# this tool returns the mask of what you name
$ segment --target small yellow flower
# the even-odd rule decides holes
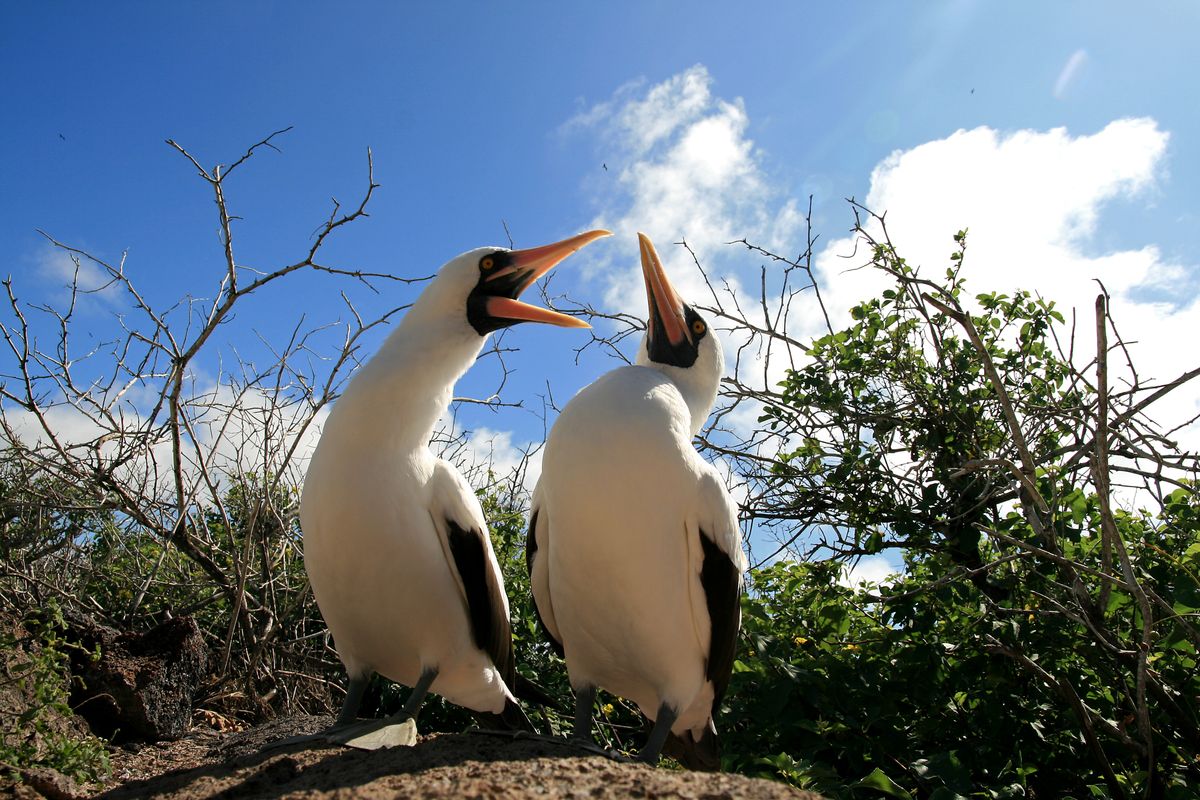
[[[795,646],[802,646],[808,643],[809,639],[802,636],[798,636],[793,639]]]
[[[606,717],[610,716],[614,710],[614,706],[610,703],[605,703],[601,707],[602,714]]]

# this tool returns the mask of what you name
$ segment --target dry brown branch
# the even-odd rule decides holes
[[[0,325],[7,367],[0,379],[0,433],[5,445],[5,464],[20,465],[27,485],[47,488],[40,502],[82,521],[54,542],[42,537],[37,547],[21,549],[2,581],[0,598],[21,606],[52,593],[117,625],[141,625],[178,613],[215,615],[215,626],[206,629],[220,658],[210,695],[230,697],[234,685],[256,713],[273,699],[321,711],[331,701],[317,680],[287,685],[274,668],[304,658],[335,676],[332,652],[311,627],[317,619],[299,557],[298,490],[306,452],[321,417],[359,361],[363,337],[390,321],[405,305],[366,320],[342,291],[348,321],[310,325],[302,314],[279,344],[251,330],[235,346],[232,322],[248,296],[262,296],[287,277],[305,270],[375,290],[378,279],[408,286],[429,279],[330,265],[320,255],[335,232],[364,217],[376,187],[372,154],[368,150],[366,190],[348,210],[335,200],[298,259],[265,270],[239,263],[230,179],[252,155],[275,146],[284,128],[253,145],[229,166],[209,169],[174,139],[167,143],[195,168],[212,193],[220,239],[220,271],[214,275],[215,292],[205,301],[187,297],[165,307],[149,302],[123,258],[113,263],[42,232],[48,244],[74,261],[76,275],[59,307],[21,302],[12,279],[5,280],[6,314]],[[115,309],[110,326],[79,351],[77,310],[83,265],[99,270],[104,295]],[[124,600],[97,604],[90,592],[104,591],[118,573],[131,587]],[[211,587],[174,607],[164,602],[179,584]],[[262,364],[240,351],[254,343],[267,354]],[[196,376],[216,371],[202,386]],[[492,397],[493,407],[515,405]]]
[[[1155,617],[1149,600],[1134,570],[1124,541],[1117,530],[1110,503],[1108,456],[1108,413],[1107,328],[1106,297],[1102,294],[1096,299],[1097,369],[1098,399],[1096,445],[1092,474],[1101,508],[1101,528],[1106,553],[1105,568],[1109,566],[1112,550],[1116,551],[1126,583],[1136,599],[1141,610],[1142,634],[1139,650],[1136,681],[1138,729],[1141,735],[1152,784],[1155,767],[1153,734],[1146,694],[1148,661],[1154,633]]]

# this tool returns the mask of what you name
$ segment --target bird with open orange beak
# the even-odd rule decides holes
[[[490,332],[526,321],[565,327],[589,327],[580,319],[519,301],[520,294],[563,259],[609,232],[596,229],[547,246],[519,250],[485,246],[446,262],[374,356],[357,371],[327,418],[305,479],[300,510],[306,567],[317,602],[350,679],[345,701],[330,734],[334,740],[370,747],[392,743],[388,729],[409,728],[429,690],[512,729],[530,727],[514,697],[515,675],[507,596],[479,500],[456,467],[434,455],[427,446],[435,425],[450,405],[454,384],[475,361]],[[374,673],[414,688],[402,710],[389,720],[354,723],[364,690]]]

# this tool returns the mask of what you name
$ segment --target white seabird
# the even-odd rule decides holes
[[[676,297],[649,238],[638,234],[649,305],[649,321],[635,365],[612,370],[581,391],[564,408],[547,438],[541,477],[534,494],[526,554],[537,611],[552,643],[565,658],[576,701],[574,737],[590,741],[591,712],[597,686],[634,702],[655,725],[639,757],[653,764],[666,742],[670,753],[692,768],[718,769],[719,755],[713,717],[729,681],[740,620],[741,577],[745,566],[734,504],[715,468],[698,455],[691,442],[710,414],[724,365],[720,345],[703,318]]]
[[[473,364],[489,333],[526,320],[568,327],[588,327],[584,321],[516,300],[527,286],[573,252],[609,232],[597,229],[548,246],[525,250],[486,247],[466,252],[445,264],[378,351],[356,374],[330,412],[306,476],[301,504],[305,564],[315,596],[349,677],[348,692],[332,731],[349,727],[355,720],[365,687],[374,672],[414,689],[408,701],[392,721],[414,718],[428,690],[475,712],[500,715],[509,726],[529,726],[513,697],[515,674],[507,597],[480,503],[465,479],[452,465],[434,456],[427,445],[436,422],[449,406],[456,381]]]

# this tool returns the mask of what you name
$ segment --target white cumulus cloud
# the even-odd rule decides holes
[[[466,434],[466,444],[472,453],[473,463],[490,471],[496,480],[505,481],[515,475],[521,478],[524,488],[532,491],[541,473],[543,451],[533,443],[517,444],[513,432],[496,430],[485,427],[478,427]]]
[[[903,573],[903,568],[893,564],[885,555],[875,555],[862,557],[844,566],[839,577],[839,583],[845,586],[853,588],[866,584],[876,585],[889,583]]]
[[[640,82],[624,86],[610,99],[581,112],[564,126],[566,131],[591,133],[607,147],[606,165],[616,174],[616,187],[607,188],[601,199],[602,209],[590,224],[609,228],[624,247],[611,248],[622,254],[618,264],[602,263],[592,273],[604,276],[606,310],[644,315],[646,302],[637,253],[636,232],[644,232],[654,241],[681,296],[694,302],[705,299],[708,293],[688,254],[672,243],[685,239],[713,276],[738,282],[726,242],[747,237],[767,246],[783,246],[794,234],[801,217],[794,203],[781,196],[764,173],[756,147],[747,134],[750,119],[741,99],[726,100],[713,94],[711,75],[699,64],[645,90]]]
[[[203,503],[213,499],[204,488],[210,480],[222,493],[240,475],[281,476],[285,485],[300,485],[329,409],[313,413],[306,403],[256,387],[235,387],[225,382],[187,388],[181,402],[187,425],[180,452],[181,470],[188,492],[198,491]],[[87,413],[91,406],[57,403],[44,407],[40,414],[9,404],[3,408],[4,431],[0,435],[0,444],[8,445],[7,438],[54,458],[54,447],[61,447],[79,461],[79,469],[87,470],[87,465],[116,464],[115,476],[135,494],[156,500],[174,497],[174,455],[162,416],[151,422],[143,412],[156,398],[147,392],[150,403],[118,402],[111,404],[111,414]]]
[[[1196,294],[1197,265],[1171,262],[1152,241],[1113,248],[1104,226],[1118,203],[1152,204],[1165,175],[1170,137],[1153,119],[1117,119],[1094,133],[1056,129],[1003,131],[988,127],[960,131],[884,157],[873,169],[864,205],[887,216],[889,233],[903,256],[935,278],[949,265],[955,231],[970,229],[965,275],[969,292],[1029,290],[1056,301],[1065,314],[1077,309],[1080,331],[1090,331],[1098,278],[1112,294],[1112,311],[1146,378],[1170,380],[1195,363],[1180,363],[1177,342],[1190,340],[1200,321]],[[744,102],[718,97],[706,68],[699,65],[658,84],[626,84],[610,99],[584,110],[564,127],[573,133],[592,132],[605,146],[605,162],[616,178],[606,187],[589,186],[602,206],[592,223],[609,227],[627,246],[628,257],[593,269],[592,278],[604,288],[604,310],[646,314],[634,243],[635,231],[646,231],[657,244],[684,299],[706,303],[710,299],[688,254],[669,244],[685,237],[713,279],[724,282],[740,297],[742,310],[755,315],[758,260],[724,244],[744,237],[784,255],[795,252],[803,220],[796,206],[775,187],[750,136],[750,116]],[[816,255],[817,270],[834,329],[847,325],[850,306],[885,289],[890,281],[878,272],[852,269],[865,261],[861,251],[853,260],[842,257],[854,250],[853,238],[833,240]],[[824,322],[810,294],[797,299],[789,315],[790,333],[801,340],[824,331]],[[1169,424],[1187,419],[1200,410],[1195,392],[1180,394],[1159,410]],[[1079,50],[1064,67],[1055,92],[1064,93],[1085,67],[1088,55]],[[1082,365],[1094,354],[1094,343],[1083,334],[1075,352]],[[725,422],[754,426],[756,414],[751,410]],[[771,386],[780,354],[762,381]],[[762,367],[753,357],[742,366]],[[879,570],[894,568],[881,558]]]
[[[1156,185],[1164,176],[1169,137],[1152,119],[1118,119],[1094,134],[1073,135],[1065,129],[1003,133],[987,127],[957,131],[949,136],[889,155],[875,167],[865,205],[877,213],[886,213],[888,231],[900,254],[935,278],[948,266],[954,231],[969,228],[965,275],[969,293],[1028,289],[1056,302],[1068,317],[1074,308],[1081,332],[1093,329],[1093,305],[1101,280],[1112,296],[1111,310],[1145,380],[1169,380],[1197,364],[1179,358],[1178,342],[1187,341],[1200,326],[1200,303],[1195,292],[1196,266],[1168,261],[1152,242],[1128,249],[1101,249],[1097,240],[1106,206],[1115,200],[1152,202]],[[843,258],[855,247],[851,238],[832,241],[818,257],[818,266],[835,327],[847,323],[846,310],[859,300],[875,295],[891,281],[871,270],[849,271],[864,260]],[[1159,420],[1171,424],[1184,421],[1200,410],[1195,391],[1178,394],[1159,406]],[[1075,355],[1082,365],[1096,352],[1091,334],[1079,336]]]

